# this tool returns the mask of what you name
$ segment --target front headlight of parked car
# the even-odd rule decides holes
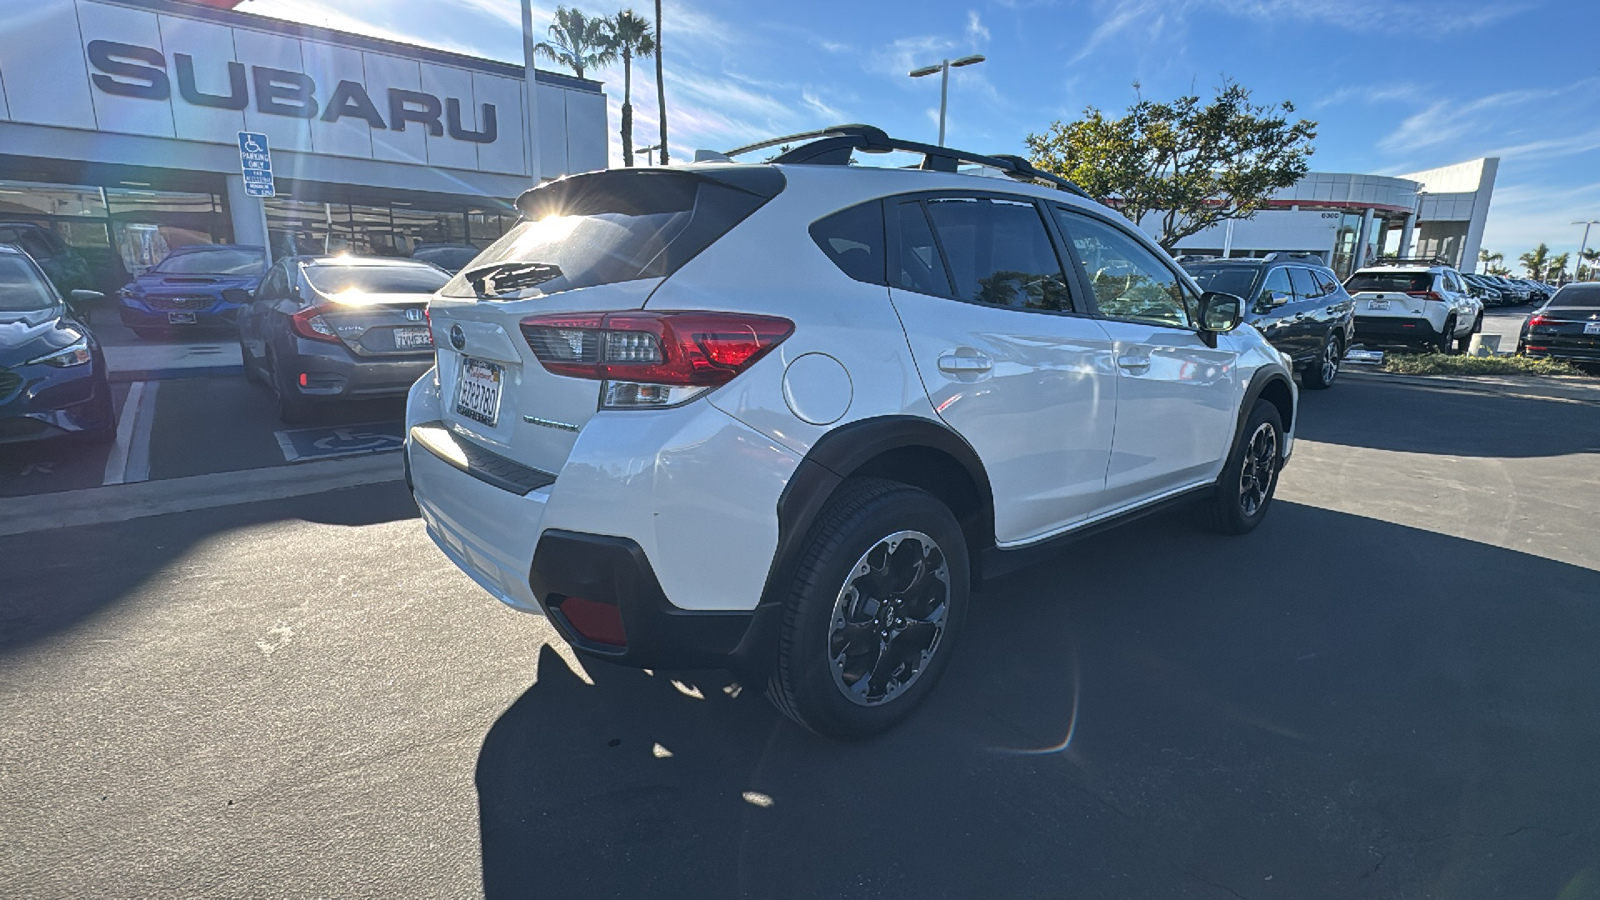
[[[64,368],[86,364],[92,360],[92,355],[86,337],[79,340],[64,348],[28,361],[27,365],[42,364],[60,368]]]

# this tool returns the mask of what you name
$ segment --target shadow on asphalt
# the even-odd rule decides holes
[[[151,578],[158,577],[197,544],[235,530],[290,519],[354,527],[416,517],[416,508],[403,484],[396,482],[326,492],[322,494],[73,528],[31,532],[5,538],[6,552],[0,560],[0,653],[61,631],[121,600]],[[57,584],[74,584],[73,592],[58,591]]]
[[[1240,540],[1200,533],[1180,514],[1155,517],[1077,545],[1053,562],[995,583],[975,600],[964,643],[933,699],[899,730],[865,743],[828,743],[779,718],[754,687],[723,673],[655,674],[589,662],[590,686],[546,646],[535,683],[489,729],[477,765],[484,886],[487,897],[1229,897],[1590,896],[1600,882],[1600,768],[1593,765],[1600,738],[1600,573],[1470,541],[1280,500],[1264,528]]]
[[[1600,405],[1369,381],[1342,380],[1325,392],[1302,391],[1297,438],[1318,442],[1393,451],[1452,456],[1518,458],[1563,456],[1578,453],[1600,453]]]

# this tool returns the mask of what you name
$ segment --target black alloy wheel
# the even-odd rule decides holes
[[[1324,390],[1331,387],[1339,371],[1343,356],[1343,341],[1337,331],[1329,334],[1318,357],[1310,362],[1306,368],[1302,380],[1304,387],[1313,390]]]
[[[1207,523],[1213,530],[1226,534],[1241,535],[1253,530],[1261,522],[1270,506],[1283,462],[1284,431],[1279,410],[1269,401],[1257,400],[1236,445],[1230,453],[1204,507]]]

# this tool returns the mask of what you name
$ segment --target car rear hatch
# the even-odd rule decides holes
[[[586,314],[641,310],[652,292],[668,277],[783,189],[783,177],[774,167],[725,165],[708,169],[622,169],[573,176],[528,191],[517,201],[524,218],[437,293],[431,307],[444,419],[451,428],[524,465],[558,474],[582,429],[599,407],[602,381],[551,373],[539,362],[521,327],[525,318],[555,314]],[[597,352],[595,331],[544,329],[537,338],[578,360],[592,360]]]
[[[434,350],[431,334],[426,317],[429,296],[412,294],[375,294],[345,299],[330,298],[319,305],[320,316],[349,350],[359,356],[370,357],[426,355]]]
[[[1433,291],[1433,275],[1427,271],[1417,272],[1396,271],[1392,272],[1358,272],[1346,282],[1346,290],[1356,302],[1355,315],[1387,315],[1391,316],[1424,315],[1427,308],[1426,304],[1443,299]]]
[[[1580,350],[1600,354],[1600,305],[1589,307],[1545,307],[1530,317],[1525,344],[1536,352],[1543,349]]]

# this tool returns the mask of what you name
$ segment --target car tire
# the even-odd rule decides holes
[[[1452,351],[1456,321],[1454,314],[1448,316],[1439,335],[1433,342],[1432,349],[1439,353],[1449,355]]]
[[[1265,400],[1257,400],[1235,445],[1231,451],[1204,507],[1206,523],[1214,531],[1225,534],[1242,535],[1254,530],[1263,519],[1272,501],[1282,464],[1283,430],[1281,416],[1276,406]]]
[[[1323,349],[1306,367],[1302,379],[1303,387],[1312,390],[1324,390],[1332,386],[1337,375],[1342,361],[1343,343],[1338,333],[1330,333],[1325,340]]]
[[[813,732],[830,738],[861,738],[887,730],[908,717],[933,689],[949,660],[964,617],[970,589],[968,552],[963,532],[952,511],[931,494],[908,485],[881,479],[848,480],[825,506],[803,544],[791,578],[768,696],[782,713]]]

